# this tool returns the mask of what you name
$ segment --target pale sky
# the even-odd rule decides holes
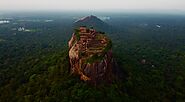
[[[185,12],[185,0],[0,0],[0,10],[95,10],[93,11],[100,10],[142,10],[184,10]]]

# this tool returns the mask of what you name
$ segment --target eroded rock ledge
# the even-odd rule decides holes
[[[96,85],[97,84],[103,82],[111,82],[113,74],[112,75],[113,61],[114,63],[112,56],[112,48],[111,50],[112,45],[111,40],[102,32],[97,32],[93,29],[89,29],[85,27],[80,27],[79,29],[75,29],[75,32],[73,33],[71,38],[69,42],[68,41],[69,51],[69,55],[71,67],[71,73],[79,75],[81,80],[87,81]]]

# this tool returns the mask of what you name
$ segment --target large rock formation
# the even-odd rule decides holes
[[[97,32],[93,29],[88,29],[85,27],[81,27],[78,29],[76,29],[72,36],[72,37],[68,43],[69,47],[69,55],[71,67],[71,73],[80,75],[81,80],[87,81],[96,85],[97,84],[103,82],[111,82],[113,74],[112,73],[113,64],[112,51],[111,49],[112,45],[111,40],[107,37],[101,32]]]

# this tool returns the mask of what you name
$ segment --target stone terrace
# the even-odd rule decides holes
[[[85,55],[90,55],[96,53],[101,53],[107,44],[107,41],[103,35],[97,32],[93,29],[88,29],[84,27],[80,27],[80,33],[79,31],[80,39],[78,42],[79,46],[80,53],[81,52],[85,53]]]

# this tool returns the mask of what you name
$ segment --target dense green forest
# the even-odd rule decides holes
[[[116,14],[96,14],[99,16],[110,16],[110,20],[105,20],[106,23],[112,26],[112,30],[103,31],[110,37],[112,41],[114,57],[119,65],[124,74],[122,79],[116,80],[111,84],[103,84],[96,87],[80,81],[78,77],[70,74],[69,71],[69,63],[67,43],[73,32],[73,22],[79,17],[83,16],[84,14],[44,14],[27,14],[15,14],[3,15],[0,20],[8,20],[11,22],[7,24],[0,24],[0,102],[41,102],[66,102],[70,101],[75,102],[81,101],[94,102],[98,101],[113,102],[120,102],[124,101],[129,102],[135,102],[152,101],[156,102],[160,101],[169,102],[183,102],[185,97],[185,20],[185,16],[179,15],[160,15],[152,14],[154,15]]]

